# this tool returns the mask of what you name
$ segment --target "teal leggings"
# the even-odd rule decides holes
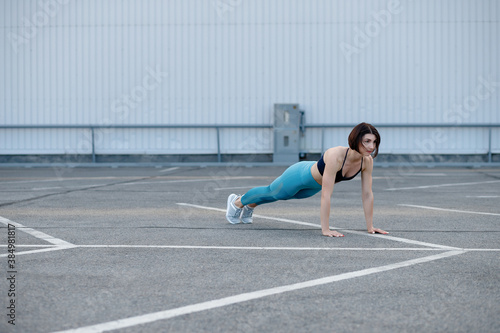
[[[300,199],[310,197],[321,191],[322,186],[313,178],[310,170],[315,161],[304,161],[294,164],[284,171],[284,173],[272,182],[269,186],[257,187],[250,190],[242,196],[241,201],[242,205],[255,204],[259,205],[274,202],[279,200]]]

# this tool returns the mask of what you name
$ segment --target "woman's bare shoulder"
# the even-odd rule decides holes
[[[339,146],[334,147],[330,148],[325,151],[325,155],[330,155],[328,156],[337,155],[342,155],[346,153],[347,147]]]
[[[373,170],[373,158],[370,154],[370,156],[367,156],[363,157],[363,171],[368,170],[370,171]]]
[[[326,150],[324,154],[324,159],[326,164],[331,163],[337,163],[337,165],[339,161],[343,160],[347,147],[339,146],[335,147],[333,147]]]

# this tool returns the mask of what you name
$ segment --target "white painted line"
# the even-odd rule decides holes
[[[260,218],[273,220],[283,222],[300,225],[309,226],[317,228],[321,228],[321,226],[320,225],[311,223],[292,220],[288,219],[271,217],[263,216],[264,215],[253,214],[253,217],[257,217]],[[212,210],[226,213],[226,210],[217,208],[203,206],[190,204],[186,203],[177,203],[177,204],[182,206],[186,206],[203,209]]]
[[[247,189],[256,187],[260,187],[269,185],[270,184],[266,184],[262,185],[254,185],[248,186],[234,187],[218,188],[213,189],[215,190],[224,190],[241,189]],[[372,179],[384,179],[388,177],[386,177],[372,177]],[[352,180],[361,180],[360,178],[356,178]]]
[[[186,203],[177,203],[177,205],[191,207],[203,209],[216,211],[221,212],[225,212],[227,211],[223,209],[210,207],[197,205]]]
[[[448,246],[431,243],[413,240],[397,237],[387,235],[375,234],[371,234],[364,232],[349,230],[342,230],[348,233],[362,235],[366,236],[379,238],[384,239],[391,240],[404,243],[418,245],[445,250],[459,250],[459,248],[455,247]]]
[[[428,177],[426,176],[433,177],[438,177],[447,176],[447,174],[443,173],[411,173],[407,175],[410,176],[421,176]]]
[[[113,185],[111,184],[107,184],[107,183],[105,184],[88,185],[82,186],[73,186],[55,187],[50,187],[34,188],[30,189],[35,191],[40,190],[58,189],[62,189],[66,190],[82,188],[82,189],[86,189],[108,185]]]
[[[49,250],[35,251],[40,252],[52,251],[54,250],[74,248],[108,248],[155,249],[190,249],[213,250],[250,250],[289,251],[411,251],[443,251],[443,248],[412,248],[408,247],[398,248],[331,248],[299,247],[260,247],[238,246],[209,246],[187,245],[129,245],[115,244],[105,245],[101,244],[85,245],[60,246],[48,245],[32,245],[25,244],[21,245],[16,245],[16,248],[46,248]],[[500,251],[500,249],[462,248],[451,248],[453,249],[471,252],[493,252]],[[7,248],[7,245],[0,245],[3,248]],[[24,253],[30,253],[33,251],[25,251]],[[6,257],[3,253],[0,257]]]
[[[320,228],[322,227],[318,224],[315,224],[306,222],[298,221],[289,219],[281,218],[270,217],[257,214],[253,214],[254,217],[260,218],[273,220],[283,222],[300,225],[316,227],[316,228]],[[330,228],[330,229],[334,230],[332,229],[339,230],[336,228]]]
[[[15,244],[16,248],[23,248],[21,247],[28,248],[52,248],[55,246],[53,245],[46,245],[48,244],[41,245],[37,244],[39,245],[20,244]],[[0,247],[8,247],[8,245],[0,245]]]
[[[301,247],[259,247],[237,246],[215,246],[181,245],[123,245],[119,244],[113,245],[106,245],[98,244],[96,245],[75,245],[75,247],[82,248],[122,248],[145,249],[189,249],[212,250],[247,250],[251,251],[255,250],[274,251],[274,250],[281,251],[411,251],[434,251],[453,250],[468,251],[493,252],[500,251],[500,249],[485,249],[463,248],[448,247],[436,248],[423,247],[415,248],[404,247],[402,248],[337,248],[339,247],[329,248]],[[382,238],[386,236],[378,236]]]
[[[342,232],[360,235],[374,237],[379,237],[385,239],[404,243],[424,246],[428,247],[444,249],[451,250],[457,249],[458,248],[424,242],[423,242],[397,237],[385,235],[376,235],[363,232],[342,229]],[[317,228],[321,228],[320,224],[315,224],[311,223],[298,221],[287,219],[271,217],[261,215],[253,214],[254,217],[295,224],[309,226]],[[217,208],[203,206],[184,203],[176,203],[179,205],[192,207],[197,208],[217,211],[226,213],[226,210]],[[329,228],[331,229],[340,230],[335,228]]]
[[[481,196],[465,196],[468,198],[500,198],[500,196],[493,195],[489,196],[488,195],[485,195]]]
[[[25,226],[19,223],[11,221],[7,219],[0,216],[0,222],[6,225],[11,224],[21,231],[25,232],[37,238],[58,246],[71,247],[75,245],[63,240],[56,238],[53,237],[44,233]]]
[[[55,178],[45,179],[33,180],[5,181],[0,181],[1,184],[11,184],[26,183],[47,182],[64,182],[68,181],[85,180],[92,180],[113,179],[140,179],[142,178],[132,177],[116,177],[112,176],[110,177],[86,177],[64,178]]]
[[[171,171],[173,171],[179,169],[179,167],[172,167],[170,168],[164,169],[159,171],[159,173],[165,173]]]
[[[444,251],[440,248],[328,248],[306,247],[256,247],[234,246],[207,246],[185,245],[76,245],[80,248],[123,248],[146,249],[190,249],[213,250],[256,250],[275,251],[273,250],[282,251]]]
[[[76,246],[70,245],[72,246],[57,246],[49,248],[34,250],[19,252],[16,251],[15,254],[17,256],[22,255],[39,253],[56,251],[60,250],[71,249],[78,247]],[[8,253],[4,254],[0,254],[0,257],[6,257],[10,254]]]
[[[40,190],[47,190],[56,189],[60,189],[63,187],[45,187],[43,188],[32,188],[31,190],[35,191]]]
[[[500,179],[495,181],[474,182],[468,183],[460,183],[442,184],[436,185],[418,186],[414,187],[394,188],[389,188],[385,190],[389,191],[405,190],[420,189],[434,188],[443,187],[455,186],[476,185],[483,184],[500,183]]]
[[[496,213],[480,212],[471,211],[467,211],[451,209],[440,208],[436,207],[424,206],[417,205],[403,204],[397,204],[400,206],[410,207],[417,208],[432,210],[442,211],[459,213],[476,214],[481,215],[500,216],[500,214]]]
[[[409,260],[397,263],[346,273],[331,276],[288,285],[245,293],[214,300],[162,311],[141,315],[89,326],[57,332],[55,333],[79,333],[102,332],[126,328],[185,315],[218,308],[271,296],[332,283],[402,268],[433,261],[465,253],[464,251],[449,251],[443,253],[416,259]]]
[[[214,190],[226,190],[241,189],[245,189],[257,187],[264,186],[268,186],[266,185],[255,185],[253,186],[248,186],[234,187],[218,188],[214,188]]]
[[[53,179],[48,179],[34,180],[30,180],[20,181],[22,180],[16,181],[8,181],[0,182],[0,183],[5,184],[17,184],[28,183],[45,182],[59,182],[63,180],[55,178]]]
[[[243,176],[241,177],[214,177],[210,178],[188,179],[183,179],[173,180],[159,181],[137,182],[118,184],[114,184],[117,185],[128,186],[132,185],[153,184],[173,183],[192,182],[196,182],[217,181],[225,181],[243,179],[251,179],[256,177],[248,176]]]

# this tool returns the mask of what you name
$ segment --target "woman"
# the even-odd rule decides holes
[[[281,200],[308,198],[321,191],[321,205],[320,212],[322,235],[330,237],[343,237],[344,235],[329,228],[330,204],[335,183],[351,180],[361,171],[362,196],[363,206],[368,233],[376,233],[387,234],[387,232],[373,227],[373,204],[372,181],[373,157],[377,156],[380,143],[380,135],[375,127],[367,123],[359,123],[351,132],[348,138],[349,148],[340,146],[326,150],[318,162],[303,161],[290,166],[283,174],[266,187],[255,187],[242,196],[232,194],[228,197],[226,217],[231,224],[241,223],[252,223],[253,209],[258,205]]]

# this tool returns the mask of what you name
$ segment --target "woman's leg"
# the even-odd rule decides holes
[[[236,200],[235,204],[240,208],[246,205],[251,207],[280,200],[288,200],[294,198],[302,198],[309,197],[317,193],[322,188],[312,177],[310,171],[311,165],[316,162],[300,162],[291,166],[280,176],[272,182],[269,186],[257,187],[250,190],[244,195]],[[314,183],[311,183],[311,178]]]
[[[268,186],[257,187],[250,190],[242,197],[232,194],[228,197],[226,216],[227,220],[232,224],[241,223],[252,223],[253,208],[261,204],[282,200],[307,198],[315,194],[321,190],[321,186],[312,177],[310,169],[315,162],[300,162],[291,166]]]
[[[313,196],[321,190],[315,189],[305,189],[298,191],[293,197],[293,199],[302,199],[307,198]]]

